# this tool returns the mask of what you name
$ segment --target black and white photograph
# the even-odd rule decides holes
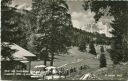
[[[128,0],[1,0],[1,32],[0,36],[1,38],[0,42],[1,48],[0,66],[1,64],[0,70],[1,80],[78,80],[76,81],[83,80],[124,80],[128,81]]]

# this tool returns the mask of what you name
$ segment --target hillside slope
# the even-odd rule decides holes
[[[86,65],[90,67],[91,68],[99,68],[99,60],[96,58],[97,57],[87,52],[82,52],[81,53],[78,49],[78,47],[71,47],[71,49],[69,49],[69,54],[66,54],[55,56],[56,59],[54,59],[54,66],[59,67],[59,66],[63,66],[67,64],[68,67],[69,65],[73,67],[76,67],[82,65]],[[32,67],[34,67],[36,65],[42,65],[43,63],[43,61],[33,61],[32,63]],[[110,59],[109,60],[109,55],[106,51],[107,63],[109,65],[113,64],[112,63]],[[96,50],[99,55],[100,53],[99,47],[101,46],[96,46]],[[106,45],[105,49],[109,48],[107,46]],[[49,62],[48,61],[47,66],[49,66]],[[87,51],[88,51],[89,48],[87,46]]]
[[[86,74],[80,79],[85,80],[128,80],[128,63],[124,63],[126,64],[121,64],[117,65],[113,66],[115,65],[112,65],[106,68],[99,69],[90,73],[90,75],[88,74]]]

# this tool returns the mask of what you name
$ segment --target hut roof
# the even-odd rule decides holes
[[[15,49],[17,51],[12,55],[15,57],[33,57],[37,56],[33,54],[21,47],[15,44],[11,45],[10,46],[11,49]]]
[[[4,44],[8,44],[11,49],[14,50],[15,50],[17,51],[13,53],[14,58],[26,59],[26,57],[33,57],[37,56],[33,54],[25,49],[18,45],[13,43],[14,44],[9,44],[7,42]]]

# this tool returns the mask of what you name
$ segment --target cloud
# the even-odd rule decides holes
[[[21,9],[30,10],[32,9],[32,0],[13,0],[11,5],[9,6],[14,7],[15,7],[16,5],[17,9]]]
[[[93,18],[95,14],[88,10],[89,11],[81,12],[72,12],[71,15],[74,28],[75,27],[80,28],[85,25],[91,23],[95,22],[94,18]]]
[[[73,19],[78,18],[84,16],[84,13],[78,12],[72,12],[71,16],[73,17],[71,18],[75,18]]]

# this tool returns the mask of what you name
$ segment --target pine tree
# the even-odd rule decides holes
[[[89,53],[94,54],[92,55],[97,55],[96,52],[95,47],[93,42],[90,42],[89,47],[90,51],[89,49]]]
[[[4,41],[1,46],[1,55],[2,57],[5,61],[10,60],[12,61],[14,59],[12,55],[16,50],[11,49],[9,46],[9,44],[5,44]]]
[[[86,50],[86,42],[84,41],[85,42],[81,42],[79,46],[79,50],[82,52],[85,52]]]
[[[2,25],[1,30],[1,34],[2,32],[1,37],[1,41],[3,42],[7,41],[5,42],[13,42],[15,38],[14,36],[14,32],[15,33],[13,29],[17,27],[17,23],[15,22],[14,15],[16,15],[15,8],[13,8],[9,7],[9,6],[11,2],[11,0],[2,0],[1,3],[1,27]]]
[[[104,47],[102,45],[100,49],[101,53],[102,53],[106,52],[104,51]]]
[[[100,68],[106,67],[107,63],[106,62],[106,58],[104,53],[103,52],[100,56]]]
[[[1,41],[4,42],[9,42],[17,44],[21,46],[26,49],[27,49],[27,42],[29,41],[28,39],[32,29],[32,25],[33,25],[31,22],[32,17],[30,17],[30,12],[29,12],[25,10],[19,10],[15,7],[10,7],[9,5],[11,4],[11,0],[2,0],[1,3],[2,3],[1,8],[1,27],[2,25],[1,30]]]
[[[35,32],[41,35],[40,38],[39,36],[37,43],[38,41],[37,47],[38,45],[38,49],[40,49],[40,54],[42,54],[41,51],[43,48],[47,48],[43,51],[47,51],[44,53],[48,54],[45,56],[48,56],[49,55],[51,59],[51,65],[50,63],[51,67],[53,65],[54,57],[56,54],[60,54],[66,52],[68,48],[67,47],[71,46],[71,42],[70,35],[69,36],[70,31],[69,30],[71,26],[72,28],[71,17],[69,13],[68,15],[68,7],[66,1],[62,0],[33,0],[33,10],[32,10],[35,15],[37,19],[37,32]]]
[[[113,24],[112,22],[111,25],[112,29],[113,27],[113,31],[111,32],[113,35],[112,40],[112,44],[111,46],[112,48],[110,52],[110,56],[114,64],[119,64],[120,62],[124,62],[128,61],[128,56],[127,52],[128,48],[127,45],[128,47],[128,33],[127,35],[128,31],[128,21],[127,23],[128,17],[128,2],[126,1],[85,1],[84,5],[83,6],[85,10],[89,9],[90,7],[91,11],[92,11],[96,13],[96,15],[94,17],[96,21],[97,22],[101,17],[105,15],[108,16],[113,16],[114,18]],[[100,11],[101,10],[103,11]]]

